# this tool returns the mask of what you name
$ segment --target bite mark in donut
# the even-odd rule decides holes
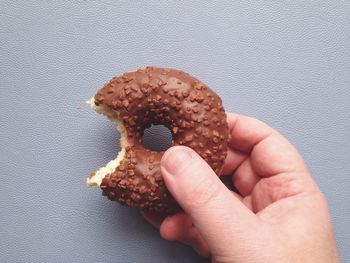
[[[173,69],[150,67],[132,72],[125,73],[121,76],[113,78],[99,90],[89,103],[94,110],[105,115],[116,124],[121,136],[121,150],[116,159],[109,162],[106,166],[91,174],[87,180],[88,186],[99,186],[105,196],[122,204],[144,210],[170,213],[176,211],[179,207],[166,188],[160,172],[160,161],[164,152],[156,152],[145,149],[142,143],[142,137],[145,129],[153,125],[163,124],[172,132],[172,146],[183,145],[193,148],[210,166],[219,175],[227,153],[228,126],[226,120],[226,115],[219,96],[197,79],[182,71]]]

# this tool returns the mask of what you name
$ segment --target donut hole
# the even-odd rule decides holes
[[[171,132],[166,126],[162,125],[151,125],[151,127],[145,129],[144,132],[142,139],[143,141],[143,146],[147,149],[153,151],[159,152],[166,151],[171,146],[172,142],[172,134]]]

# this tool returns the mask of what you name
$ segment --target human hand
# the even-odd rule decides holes
[[[161,161],[162,174],[167,187],[184,211],[167,217],[163,215],[151,213],[143,213],[144,217],[153,225],[160,228],[160,235],[167,240],[178,240],[193,247],[201,256],[211,255],[212,262],[339,262],[337,250],[326,200],[310,176],[302,158],[297,151],[282,135],[262,122],[252,118],[228,113],[228,119],[230,139],[228,154],[221,175],[232,176],[233,183],[240,194],[234,193],[227,189],[205,161],[189,148],[181,146],[172,147],[165,153]]]

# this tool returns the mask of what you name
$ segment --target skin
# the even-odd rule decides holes
[[[212,262],[330,262],[339,262],[339,259],[326,200],[311,177],[302,158],[296,149],[278,132],[261,121],[249,117],[228,113],[228,120],[230,136],[228,155],[223,168],[222,176],[232,176],[233,183],[239,193],[235,193],[227,189],[205,161],[189,148],[178,146],[168,149],[161,161],[161,168],[165,184],[184,211],[170,216],[152,213],[143,213],[146,220],[159,229],[162,237],[167,240],[178,240],[190,246],[201,256],[211,256]]]

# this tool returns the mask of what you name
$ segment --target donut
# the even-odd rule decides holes
[[[151,151],[143,146],[142,138],[145,130],[152,125],[163,125],[171,131],[172,137],[171,146],[180,145],[188,146],[198,153],[211,167],[218,176],[220,173],[227,154],[228,126],[225,112],[220,97],[206,85],[194,77],[182,71],[168,68],[148,67],[132,72],[128,72],[118,77],[114,77],[98,91],[94,97],[88,102],[94,110],[106,116],[112,121],[116,123],[121,136],[120,145],[121,150],[115,159],[91,174],[87,179],[87,185],[92,186],[99,186],[104,196],[123,205],[147,211],[170,213],[179,210],[179,206],[167,189],[162,178],[160,167],[160,161],[164,152]]]

